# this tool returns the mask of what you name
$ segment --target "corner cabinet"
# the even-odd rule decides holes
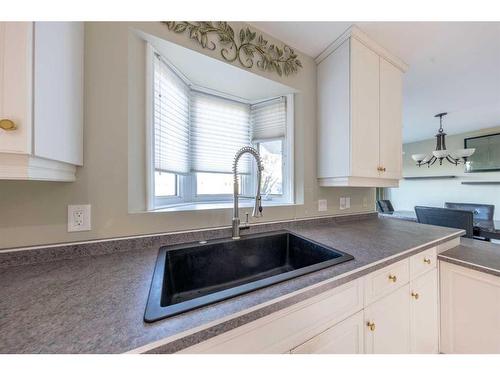
[[[352,27],[340,37],[324,52],[315,60],[318,64],[318,113],[319,117],[318,138],[318,178],[321,186],[347,186],[380,187],[398,186],[399,181],[402,177],[402,76],[407,68],[406,64],[372,41],[356,27]]]
[[[83,70],[84,48],[84,27],[82,22],[0,22],[0,179],[25,180],[74,181],[76,167],[83,165]]]

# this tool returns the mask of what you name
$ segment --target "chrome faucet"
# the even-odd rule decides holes
[[[256,159],[257,167],[257,187],[255,197],[255,201],[252,216],[255,217],[261,217],[262,213],[261,196],[260,191],[262,170],[264,169],[262,163],[259,153],[255,148],[247,146],[240,149],[235,155],[232,166],[233,178],[233,200],[234,204],[233,208],[232,229],[232,239],[240,239],[240,229],[239,207],[238,203],[239,193],[239,188],[237,172],[237,165],[239,160],[243,154],[248,153],[252,155]],[[247,223],[248,221],[248,214],[247,216]]]

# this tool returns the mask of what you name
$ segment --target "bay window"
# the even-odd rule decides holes
[[[149,209],[155,209],[172,206],[182,206],[207,202],[224,204],[232,201],[233,188],[232,165],[234,156],[241,147],[250,145],[258,149],[264,164],[261,187],[264,205],[289,203],[293,201],[292,165],[293,151],[293,95],[251,101],[195,86],[174,67],[169,64],[157,53],[152,50],[151,63],[151,118],[149,143],[151,164],[149,174]],[[238,163],[240,194],[247,196],[255,193],[255,162],[246,154]]]

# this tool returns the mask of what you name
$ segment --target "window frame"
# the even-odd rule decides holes
[[[264,207],[266,202],[275,202],[281,204],[288,203],[293,204],[295,203],[294,190],[295,181],[294,176],[294,100],[294,94],[287,94],[286,96],[286,126],[285,137],[270,138],[262,139],[257,139],[252,142],[252,146],[258,150],[259,144],[263,142],[267,142],[282,139],[282,157],[283,195],[270,195],[270,199],[263,199]],[[253,163],[251,173],[253,179],[252,186],[256,186],[256,168],[255,163]],[[252,105],[263,101],[261,100],[252,103]]]
[[[155,191],[154,138],[154,68],[153,61],[155,54],[159,54],[149,42],[146,47],[146,172],[147,210],[152,211],[164,208],[194,204],[213,203],[232,203],[233,194],[196,194],[197,183],[195,172],[186,175],[176,174],[177,188],[178,195],[174,196],[156,196]],[[273,202],[279,204],[289,203],[294,205],[294,94],[285,95],[287,104],[286,108],[286,132],[285,137],[252,141],[251,145],[256,148],[260,143],[278,139],[282,139],[283,177],[283,195],[269,195],[270,199],[263,200],[263,206]],[[164,63],[174,70],[187,85],[193,90],[234,100],[251,105],[264,100],[249,101],[212,90],[190,84],[186,78],[160,54]],[[241,195],[250,196],[255,195],[256,177],[256,164],[252,161],[250,175],[240,175],[242,182],[240,183]],[[239,198],[243,203],[246,198]]]

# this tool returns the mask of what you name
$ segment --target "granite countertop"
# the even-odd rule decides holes
[[[158,250],[154,248],[52,261],[43,263],[7,267],[0,270],[0,353],[117,353],[129,351],[162,340],[172,340],[149,352],[174,352],[313,296],[427,248],[457,237],[464,232],[459,230],[373,217],[338,223],[326,223],[319,220],[295,225],[290,229],[295,233],[353,255],[354,260],[306,275],[154,323],[144,323],[143,317]]]
[[[490,242],[461,238],[461,245],[439,254],[438,258],[443,261],[491,274],[496,276],[500,276],[500,244],[495,244]]]
[[[417,219],[415,211],[411,210],[396,210],[398,211],[394,211],[391,213],[379,213],[379,216],[397,219],[410,221],[415,222],[417,222]]]

